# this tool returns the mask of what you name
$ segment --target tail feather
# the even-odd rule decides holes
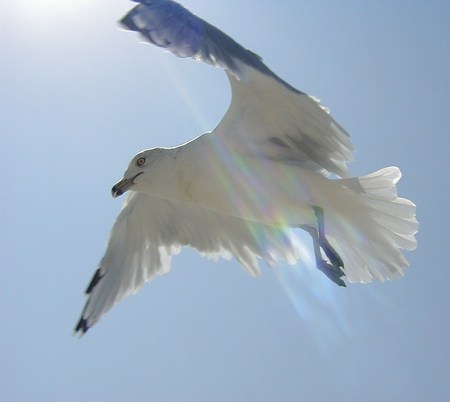
[[[415,238],[418,228],[418,223],[415,216],[416,206],[409,200],[397,197],[396,184],[402,175],[398,167],[388,167],[365,176],[335,181],[341,188],[340,198],[336,202],[342,207],[337,212],[338,219],[330,218],[331,231],[329,241],[344,257],[345,273],[350,282],[368,282],[375,278],[379,280],[392,279],[402,276],[409,265],[401,250],[415,250],[417,242]]]

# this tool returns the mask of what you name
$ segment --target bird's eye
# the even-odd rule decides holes
[[[136,161],[136,165],[140,167],[144,166],[146,162],[146,158],[144,157],[139,157]]]

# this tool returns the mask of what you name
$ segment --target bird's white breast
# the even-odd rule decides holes
[[[154,195],[171,200],[192,203],[213,211],[254,221],[266,223],[282,223],[298,219],[300,224],[315,220],[310,206],[314,204],[314,196],[306,186],[316,173],[249,155],[242,154],[231,149],[226,144],[219,142],[213,134],[206,134],[182,146],[168,158],[164,158],[157,170],[161,177],[152,183],[158,183],[158,188],[154,188]]]

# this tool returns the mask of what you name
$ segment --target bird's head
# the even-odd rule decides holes
[[[163,153],[163,149],[159,148],[155,148],[142,151],[133,157],[124,175],[124,178],[114,185],[111,190],[112,196],[115,198],[129,190],[138,191],[143,190],[139,187],[143,187],[144,183],[147,182],[146,177],[148,178],[150,170],[154,164]]]

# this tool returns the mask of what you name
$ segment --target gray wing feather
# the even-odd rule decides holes
[[[237,149],[289,164],[295,164],[324,174],[333,173],[341,177],[348,177],[347,162],[353,158],[353,148],[348,134],[317,101],[283,81],[267,67],[259,56],[239,44],[220,30],[190,12],[174,1],[168,0],[138,0],[139,4],[126,14],[120,22],[126,29],[139,32],[146,41],[163,48],[180,57],[189,57],[226,70],[232,87],[232,102],[226,114],[214,132],[226,141],[235,143]]]
[[[235,257],[246,271],[255,276],[259,273],[259,258],[272,265],[281,260],[285,260],[290,263],[295,263],[298,257],[298,246],[291,230],[247,221],[206,210],[196,205],[170,201],[157,198],[144,193],[131,192],[112,229],[105,254],[86,291],[88,298],[80,318],[75,328],[75,332],[85,333],[92,326],[115,304],[129,295],[137,292],[144,284],[158,275],[169,272],[171,263],[171,256],[178,253],[183,246],[190,246],[206,257],[216,259],[220,257],[228,259]]]
[[[180,57],[191,57],[211,65],[222,68],[228,71],[239,80],[244,80],[248,74],[246,70],[250,67],[273,78],[290,90],[298,93],[302,93],[291,86],[276,75],[264,64],[260,56],[242,46],[220,30],[192,13],[174,1],[168,0],[138,0],[139,5],[135,7],[119,21],[123,27],[129,30],[139,32],[146,41],[163,48]]]

